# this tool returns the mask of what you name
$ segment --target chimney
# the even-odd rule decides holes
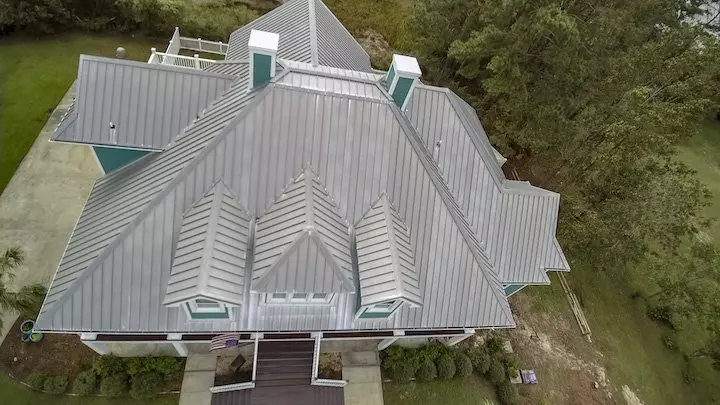
[[[249,63],[252,88],[265,84],[275,75],[276,67],[276,57],[278,48],[279,34],[252,29],[250,35],[248,44],[250,59]]]
[[[397,105],[404,110],[421,75],[421,71],[416,58],[402,55],[394,54],[390,68],[385,79],[385,85]]]

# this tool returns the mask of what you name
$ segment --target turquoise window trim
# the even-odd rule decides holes
[[[394,65],[391,65],[387,75],[386,85],[388,89],[392,84],[392,82],[395,76],[395,74]]]
[[[394,311],[388,312],[368,312],[368,308],[364,308],[363,312],[359,315],[358,319],[377,319],[382,318],[382,319],[390,317]]]
[[[270,81],[271,77],[271,71],[272,57],[268,55],[257,53],[253,53],[253,87],[255,87],[266,83]]]
[[[106,174],[119,169],[150,153],[151,152],[147,151],[132,149],[116,148],[97,146],[92,146],[94,152],[103,170]]]
[[[189,303],[185,303],[187,310],[190,315],[192,319],[229,319],[229,311],[226,307],[224,311],[225,312],[217,313],[193,312],[190,307]]]
[[[402,108],[403,105],[413,85],[414,79],[409,78],[405,77],[399,77],[396,85],[392,94],[393,99],[398,106]]]
[[[516,293],[526,286],[525,284],[511,284],[507,285],[504,285],[504,290],[507,297],[509,297]]]

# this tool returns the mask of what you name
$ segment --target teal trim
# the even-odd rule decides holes
[[[391,65],[387,75],[387,79],[386,84],[388,89],[390,87],[395,76],[395,74],[394,65]]]
[[[192,311],[190,305],[186,303],[187,308],[190,314],[192,319],[229,319],[229,312],[227,308],[225,308],[225,311],[221,313],[200,313]]]
[[[526,286],[527,285],[521,284],[511,284],[509,285],[504,285],[504,290],[507,297],[508,297],[516,293]]]
[[[409,78],[404,77],[400,77],[394,90],[392,94],[394,100],[396,104],[402,108],[404,102],[408,95],[410,90],[412,87],[414,80]]]
[[[117,148],[112,148],[97,146],[92,146],[99,162],[105,173],[109,173],[135,161],[136,160],[151,152],[138,150]]]
[[[359,316],[360,319],[369,319],[384,318],[388,318],[394,312],[368,312],[368,308],[365,308],[363,312]]]
[[[272,57],[268,55],[253,53],[253,87],[255,87],[266,83],[270,81],[271,77],[271,69]]]

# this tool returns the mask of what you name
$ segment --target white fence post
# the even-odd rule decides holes
[[[200,69],[201,68],[200,65],[199,54],[194,54],[194,58],[195,66],[196,69]]]
[[[148,61],[148,63],[156,63],[156,48],[152,47],[154,48],[151,48],[151,55]]]

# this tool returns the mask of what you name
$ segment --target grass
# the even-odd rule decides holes
[[[137,38],[109,36],[93,36],[70,34],[50,37],[38,40],[33,40],[22,38],[0,39],[0,142],[0,195],[4,189],[53,110],[77,76],[78,57],[81,53],[105,56],[114,56],[117,46],[126,47],[130,58],[138,60],[147,60],[151,47],[163,42]]]
[[[383,383],[384,403],[392,405],[438,405],[442,404],[465,405],[475,405],[482,404],[482,399],[488,399],[497,403],[494,385],[474,374],[463,379],[455,379],[444,381],[439,380],[421,383]]]
[[[395,49],[402,50],[406,48],[407,38],[407,31],[405,25],[412,3],[408,0],[325,0],[325,3],[350,32],[357,38],[362,36],[367,29],[371,29],[377,32]]]
[[[152,401],[142,401],[129,399],[109,399],[94,397],[56,396],[35,392],[11,379],[4,373],[0,373],[0,398],[8,399],[12,405],[36,405],[40,403],[44,405],[144,405],[152,403],[154,405],[172,405],[178,403],[178,396],[169,394],[160,396]]]

